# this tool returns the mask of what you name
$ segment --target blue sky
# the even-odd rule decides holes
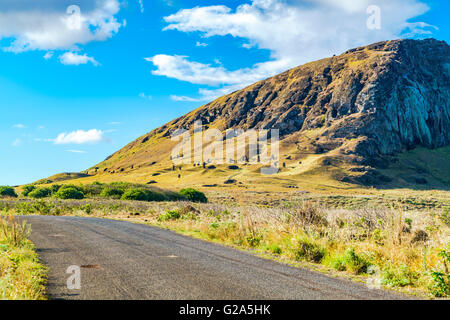
[[[206,0],[199,2],[184,0],[38,0],[0,0],[0,104],[2,112],[0,119],[0,143],[3,155],[0,159],[0,185],[15,185],[27,183],[60,172],[77,172],[92,166],[136,138],[167,122],[192,110],[216,97],[303,63],[340,53],[352,47],[395,38],[435,38],[449,42],[448,1],[426,0],[264,0],[244,1]],[[381,27],[370,30],[365,23],[370,15],[366,10],[373,3],[380,8]]]

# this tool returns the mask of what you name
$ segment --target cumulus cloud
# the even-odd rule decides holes
[[[164,30],[174,30],[182,32],[195,32],[204,38],[229,35],[242,40],[242,47],[270,50],[270,60],[240,70],[230,70],[193,61],[182,55],[157,55],[147,59],[156,66],[155,74],[193,83],[211,86],[229,86],[227,92],[235,89],[237,85],[241,87],[304,63],[340,53],[350,48],[383,40],[393,39],[407,35],[430,34],[430,26],[423,23],[409,23],[409,19],[416,17],[426,12],[429,8],[420,0],[345,0],[341,1],[327,0],[254,0],[249,4],[242,4],[234,10],[224,5],[206,6],[180,10],[176,13],[164,18],[168,25]],[[382,28],[375,30],[367,28],[367,8],[374,3],[381,9]],[[207,93],[213,93],[210,89]]]
[[[17,124],[13,125],[14,128],[19,129],[23,129],[28,128],[24,125],[19,123],[20,124]]]
[[[60,62],[65,65],[77,65],[91,63],[95,66],[97,66],[100,64],[92,57],[90,57],[85,54],[83,55],[77,53],[71,52],[66,52],[59,57]]]
[[[87,131],[79,130],[68,133],[63,133],[59,134],[57,138],[54,141],[54,143],[59,145],[68,144],[93,144],[102,142],[107,140],[105,136],[103,131],[95,129]]]
[[[122,25],[115,16],[120,10],[119,0],[78,0],[75,7],[73,0],[46,0],[42,1],[28,0],[16,0],[12,1],[0,1],[0,40],[5,39],[8,43],[4,50],[17,53],[32,50],[41,50],[45,51],[58,50],[76,50],[79,46],[94,41],[104,41],[117,33]]]

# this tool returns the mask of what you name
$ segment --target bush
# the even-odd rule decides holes
[[[54,195],[58,192],[61,187],[60,185],[56,185],[57,184],[50,186],[50,187],[52,194],[53,195]]]
[[[126,191],[125,192],[120,199],[125,200],[146,201],[162,201],[166,200],[165,196],[163,194],[150,190],[142,188],[140,189],[130,189]]]
[[[411,271],[406,265],[402,265],[399,267],[390,267],[383,270],[382,275],[382,281],[381,279],[382,284],[392,287],[403,287],[407,286],[414,285],[418,278],[418,274]]]
[[[183,196],[188,200],[194,202],[208,203],[208,200],[204,193],[199,191],[192,188],[185,188],[187,189],[182,189],[179,193]]]
[[[18,196],[15,191],[14,188],[7,186],[0,186],[0,196],[3,197],[12,197],[17,198]]]
[[[144,201],[148,201],[148,197],[147,190],[143,189],[129,189],[122,195],[121,199],[124,200]]]
[[[117,188],[112,187],[108,187],[108,188],[103,189],[100,194],[101,197],[117,199],[119,199],[123,196],[124,192],[124,190]]]
[[[295,252],[295,258],[297,261],[304,260],[317,263],[320,263],[326,254],[326,249],[322,246],[305,237],[298,240],[298,247]]]
[[[157,219],[158,222],[166,221],[171,220],[176,220],[180,219],[181,216],[179,212],[175,210],[170,210],[172,211],[168,211],[165,213],[160,215]]]
[[[62,190],[63,189],[74,189],[80,192],[83,192],[83,188],[82,186],[78,186],[70,184],[66,184],[68,185],[63,185],[58,187],[58,191]]]
[[[55,196],[60,199],[82,199],[84,198],[84,194],[79,190],[75,188],[71,187],[62,187],[56,192]]]
[[[98,184],[90,184],[88,185],[83,185],[82,190],[85,196],[96,196],[100,195],[103,190],[102,186]]]
[[[52,193],[50,188],[38,188],[29,193],[29,197],[37,199],[46,198],[44,197],[49,197],[51,194]]]
[[[30,193],[36,189],[36,186],[32,185],[27,185],[23,187],[22,196],[27,197]]]
[[[344,255],[336,258],[332,263],[333,268],[339,271],[345,271],[349,270],[356,274],[361,274],[366,273],[371,264],[365,256],[356,254],[354,249],[352,248],[346,251]]]

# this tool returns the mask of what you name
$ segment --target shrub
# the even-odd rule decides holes
[[[366,257],[362,255],[358,255],[353,248],[346,250],[345,255],[335,258],[332,263],[332,267],[337,270],[341,271],[345,271],[349,270],[356,274],[361,274],[366,273],[371,264]]]
[[[37,199],[46,198],[44,197],[49,197],[51,194],[52,193],[50,188],[38,188],[29,193],[29,197]]]
[[[32,185],[27,185],[23,187],[22,196],[27,197],[30,193],[36,189],[36,186]]]
[[[55,196],[58,198],[63,199],[82,199],[84,198],[84,194],[79,190],[75,188],[71,187],[63,187],[65,188],[61,188],[56,192]]]
[[[125,191],[121,198],[123,200],[148,201],[163,201],[166,199],[164,195],[160,193],[150,190],[142,188],[138,189],[129,189]]]
[[[431,278],[431,282],[428,287],[429,291],[436,297],[446,297],[450,296],[450,273],[448,272],[448,268],[447,264],[450,263],[450,245],[449,248],[440,251],[438,255],[442,259],[443,269],[442,271],[438,270],[432,270],[430,274]]]
[[[52,194],[53,195],[54,195],[58,192],[61,187],[60,185],[56,185],[57,184],[50,186],[50,187]]]
[[[147,201],[148,201],[148,197],[147,190],[143,189],[129,189],[122,195],[121,199],[124,200]]]
[[[82,186],[78,186],[71,184],[66,184],[68,185],[63,185],[58,187],[58,191],[59,191],[63,189],[74,189],[78,191],[83,192],[83,188]]]
[[[166,197],[162,194],[158,192],[150,190],[146,190],[147,196],[147,201],[165,201],[166,199]]]
[[[204,193],[199,191],[192,188],[185,188],[187,189],[182,189],[179,193],[183,196],[188,200],[194,202],[208,203],[208,200]]]
[[[297,240],[299,246],[295,250],[295,258],[297,261],[304,260],[312,262],[318,263],[322,261],[326,254],[326,249],[319,244],[314,242],[306,237],[304,237]]]
[[[83,185],[82,190],[85,196],[97,196],[101,194],[102,190],[103,189],[101,185],[97,184],[91,184],[87,185]]]
[[[170,210],[172,211],[168,211],[165,213],[160,215],[157,219],[158,222],[161,222],[171,220],[178,220],[181,216],[179,212],[175,210]]]
[[[14,198],[18,197],[18,196],[15,191],[14,188],[7,186],[0,186],[0,197],[14,197]]]
[[[104,189],[103,189],[100,194],[100,196],[107,198],[109,198],[120,199],[124,193],[124,190],[123,190],[119,188],[109,187]]]
[[[282,249],[276,244],[271,244],[266,247],[266,250],[272,253],[272,254],[279,255],[282,253]]]
[[[431,274],[431,280],[432,280],[428,288],[430,292],[433,296],[441,298],[442,297],[446,297],[450,296],[450,274],[436,271],[432,271]]]
[[[382,273],[382,284],[392,287],[403,287],[411,285],[415,285],[414,284],[418,278],[418,274],[411,271],[406,265],[402,265],[396,268],[392,267],[386,268]]]

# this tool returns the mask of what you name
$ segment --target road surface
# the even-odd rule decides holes
[[[223,246],[179,235],[173,232],[143,225],[103,219],[70,217],[30,216],[25,218],[32,226],[31,240],[35,243],[42,262],[50,268],[49,273],[48,292],[51,299],[153,299],[164,300],[168,299],[183,300],[231,300],[328,299],[403,299],[407,297],[386,291],[372,290],[363,284],[330,277],[305,269],[292,267]],[[79,266],[81,271],[81,290],[68,290],[67,279],[72,275],[65,273],[70,266]]]

